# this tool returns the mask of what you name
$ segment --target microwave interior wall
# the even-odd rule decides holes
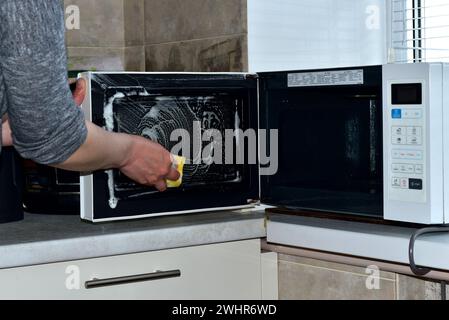
[[[372,216],[382,218],[383,214],[383,163],[382,130],[382,67],[364,67],[364,85],[356,85],[308,87],[288,87],[287,73],[260,73],[261,84],[260,115],[262,128],[279,130],[279,171],[274,175],[261,178],[262,202],[285,208]]]

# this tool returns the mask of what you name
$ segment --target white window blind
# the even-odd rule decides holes
[[[386,37],[387,33],[386,4],[388,0],[247,0],[248,22],[248,49],[249,71],[254,72],[281,70],[310,69],[342,67],[358,65],[374,65],[386,63],[387,42]]]
[[[411,62],[449,62],[449,0],[391,0],[391,13],[390,62],[404,63]]]

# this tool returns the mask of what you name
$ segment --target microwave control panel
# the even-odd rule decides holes
[[[445,217],[444,191],[445,181],[444,176],[447,170],[443,170],[449,161],[445,159],[443,146],[447,141],[445,131],[449,130],[446,123],[449,118],[446,112],[448,102],[446,93],[449,88],[449,83],[446,79],[446,66],[442,63],[412,63],[410,64],[389,64],[383,66],[383,84],[384,120],[383,126],[384,146],[384,218],[390,220],[423,224],[438,224],[447,223],[449,219]]]
[[[390,157],[389,180],[390,185],[389,192],[389,200],[424,203],[426,200],[426,110],[423,100],[423,82],[414,82],[412,83],[391,83],[389,100],[390,132],[389,153]]]

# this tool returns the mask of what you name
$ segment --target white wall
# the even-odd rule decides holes
[[[390,0],[248,0],[248,20],[249,68],[251,72],[318,68],[363,65],[381,64],[387,62],[386,20],[386,13],[385,2]]]

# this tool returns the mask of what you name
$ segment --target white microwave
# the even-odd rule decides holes
[[[112,73],[95,72],[82,74],[88,83],[88,94],[83,104],[87,119],[110,130],[142,135],[157,141],[169,149],[173,144],[166,138],[169,131],[181,128],[192,130],[192,121],[196,120],[203,130],[211,127],[220,131],[231,129],[277,131],[276,142],[270,134],[259,135],[255,144],[276,153],[278,160],[275,172],[263,175],[260,163],[219,166],[188,166],[185,183],[181,188],[162,193],[138,186],[115,170],[86,174],[81,177],[81,218],[95,222],[228,209],[248,208],[259,202],[293,212],[330,213],[345,216],[356,216],[418,224],[440,224],[449,222],[449,154],[449,120],[449,66],[441,63],[423,63],[282,72],[268,72],[256,74],[232,73]]]

